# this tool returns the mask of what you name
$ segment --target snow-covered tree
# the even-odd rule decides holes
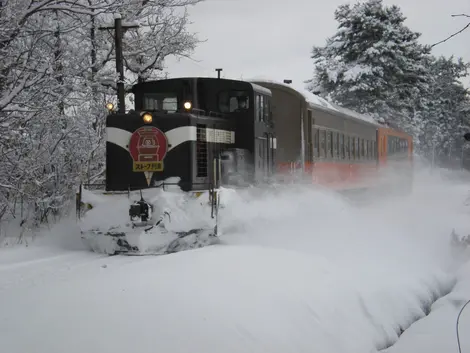
[[[381,0],[371,0],[351,6],[348,4],[339,6],[334,15],[338,25],[338,30],[323,47],[313,47],[312,56],[316,65],[313,79],[309,81],[311,90],[341,105],[354,110],[390,120],[406,129],[412,129],[416,99],[428,89],[429,81],[429,71],[423,64],[423,60],[429,53],[429,47],[421,45],[418,41],[420,34],[412,31],[404,25],[405,17],[397,6],[384,6]]]
[[[145,3],[145,6],[132,6],[124,5],[124,17],[139,24],[139,29],[131,31],[125,38],[124,45],[125,50],[124,55],[126,67],[140,82],[160,77],[163,70],[165,58],[170,55],[188,57],[193,51],[199,42],[196,36],[187,30],[188,19],[186,6],[197,4],[200,0],[146,0],[139,3]],[[125,3],[135,4],[136,0],[126,0]]]
[[[186,7],[202,0],[17,0],[13,1],[0,1],[0,98],[0,220],[13,217],[23,223],[37,223],[45,221],[50,214],[58,214],[69,207],[78,182],[99,182],[104,170],[104,140],[105,102],[115,94],[114,85],[107,86],[102,84],[116,79],[114,43],[110,34],[97,28],[112,21],[114,13],[121,13],[124,21],[137,21],[141,29],[129,31],[124,36],[126,65],[129,83],[156,77],[164,67],[164,59],[170,55],[189,55],[197,44],[197,38],[188,32]]]
[[[442,56],[438,58],[433,57],[426,62],[432,74],[432,80],[426,96],[421,97],[423,108],[419,111],[422,117],[421,122],[421,132],[419,136],[419,146],[422,151],[429,154],[432,148],[437,155],[451,156],[456,150],[459,154],[463,143],[462,135],[469,129],[470,117],[470,97],[467,90],[463,85],[460,79],[467,77],[470,64],[465,62],[460,58],[455,61],[454,57],[446,58]]]

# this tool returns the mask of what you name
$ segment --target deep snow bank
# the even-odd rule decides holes
[[[429,353],[452,352],[458,352],[457,329],[456,325],[459,312],[470,298],[470,262],[466,262],[457,273],[457,282],[451,293],[438,300],[432,305],[432,309],[429,315],[411,326],[400,338],[396,344],[382,353]],[[461,313],[459,324],[460,348],[463,353],[470,352],[470,305],[467,305]]]
[[[221,212],[223,237],[221,245],[154,258],[104,257],[86,253],[84,262],[68,257],[52,262],[60,271],[54,271],[48,261],[48,275],[40,271],[45,261],[26,264],[25,259],[13,266],[0,262],[0,298],[0,341],[5,352],[114,352],[247,352],[372,352],[396,342],[400,333],[418,318],[425,317],[432,302],[449,291],[456,281],[451,271],[457,266],[448,247],[450,230],[458,223],[463,226],[468,220],[462,205],[468,187],[422,177],[410,197],[375,201],[359,208],[330,193],[301,186],[285,186],[274,191],[254,190],[226,194],[225,207]],[[32,266],[42,274],[40,282],[27,275],[28,287],[7,279],[20,277]],[[67,245],[63,232],[61,248]]]
[[[3,351],[14,353],[21,352],[55,353],[66,351],[70,353],[89,351],[104,353],[114,353],[134,351],[141,353],[160,351],[169,352],[346,352],[367,352],[396,338],[401,326],[412,320],[412,315],[423,315],[419,298],[429,297],[448,279],[436,277],[436,283],[418,284],[434,277],[430,274],[383,281],[375,286],[364,287],[350,279],[341,266],[336,266],[325,260],[286,250],[238,246],[214,246],[209,248],[156,258],[141,258],[123,265],[119,258],[102,258],[93,265],[73,271],[69,276],[29,290],[0,292],[0,301],[5,304],[0,313],[0,333]]]

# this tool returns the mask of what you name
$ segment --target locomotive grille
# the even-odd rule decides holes
[[[206,137],[207,132],[206,125],[198,124],[197,127],[197,145],[196,149],[197,167],[197,177],[207,177],[208,173],[208,160],[207,139],[207,135]]]

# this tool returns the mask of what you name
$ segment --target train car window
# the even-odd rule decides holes
[[[335,132],[331,132],[332,148],[332,158],[334,159],[336,158],[337,150],[337,133]]]
[[[361,139],[361,159],[365,159],[366,153],[365,144],[365,140],[363,139]]]
[[[332,132],[332,158],[336,158],[337,152],[337,134],[336,132]]]
[[[350,137],[349,140],[350,159],[350,160],[354,160],[354,144],[353,137]]]
[[[255,99],[255,115],[257,118],[260,114],[260,95],[258,94],[256,94]]]
[[[355,141],[355,147],[356,159],[359,160],[360,160],[360,143],[359,138],[356,138]]]
[[[364,148],[364,159],[367,160],[368,160],[368,140],[366,139],[365,138],[363,142]]]
[[[342,157],[342,152],[341,137],[341,133],[338,132],[337,135],[337,152],[336,157],[337,159],[341,159]]]
[[[267,123],[271,122],[271,113],[270,115],[271,107],[271,98],[267,96],[265,98],[265,120]]]
[[[332,138],[331,133],[330,131],[326,131],[327,137],[326,155],[326,158],[330,158],[332,153],[331,154],[332,148]]]
[[[358,156],[357,151],[358,144],[357,141],[357,137],[353,137],[352,139],[352,143],[353,147],[351,151],[351,159],[356,160]]]
[[[326,131],[324,130],[320,130],[320,156],[321,158],[325,158],[326,156]]]
[[[143,110],[154,111],[163,110],[172,113],[176,112],[178,109],[178,99],[174,94],[170,93],[143,93]]]
[[[340,159],[341,157],[340,140],[340,135],[342,134],[338,133],[335,133],[336,137],[336,154],[335,158]]]
[[[313,152],[314,146],[313,148],[314,143],[313,138],[313,125],[311,119],[311,115],[308,116],[307,131],[307,160],[312,162],[314,154]]]
[[[345,152],[344,149],[344,134],[339,134],[339,147],[340,155],[340,159],[344,159]]]
[[[269,98],[270,97],[266,96],[264,98],[263,116],[263,120],[264,122],[268,122],[269,120]]]
[[[363,159],[363,139],[358,138],[358,152],[359,150],[358,154],[359,160]]]
[[[313,161],[313,159],[316,155],[315,154],[315,129],[313,126],[313,122],[312,115],[310,110],[308,110],[307,119],[307,132],[308,136],[307,138],[309,146],[308,147],[309,161]]]
[[[355,137],[353,139],[353,148],[354,156],[354,160],[358,160],[359,158],[359,153],[358,149],[359,145],[358,143],[358,139],[359,138]]]
[[[355,137],[351,137],[350,140],[351,146],[350,150],[351,156],[351,160],[355,160],[357,158],[357,154],[355,142],[356,138]]]
[[[334,136],[334,132],[330,131],[330,137],[331,145],[330,152],[331,156],[329,157],[334,158],[335,154],[335,149]]]
[[[248,110],[250,106],[249,93],[245,91],[238,91],[233,90],[229,91],[223,91],[218,94],[218,106],[219,110],[223,113],[240,112]]]
[[[356,160],[360,160],[360,139],[356,137],[355,140],[355,158]]]
[[[317,149],[316,156],[316,157],[320,157],[320,130],[316,129],[315,138],[315,148]]]
[[[258,121],[263,121],[264,113],[264,96],[260,95],[260,104],[259,108],[260,108],[259,110]]]
[[[362,156],[362,148],[361,139],[359,138],[357,138],[357,159],[360,160]]]
[[[366,139],[362,139],[362,157],[365,161],[367,158],[367,148],[366,143],[367,145],[367,141]]]
[[[353,160],[355,159],[355,152],[354,141],[354,137],[350,137],[350,159]]]

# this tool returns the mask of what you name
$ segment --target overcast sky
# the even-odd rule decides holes
[[[257,76],[264,76],[276,80],[291,79],[299,84],[303,81],[312,77],[313,63],[310,54],[313,45],[324,45],[325,39],[335,33],[337,23],[334,19],[334,11],[340,4],[357,2],[342,0],[207,0],[189,9],[192,23],[189,29],[198,33],[199,38],[207,41],[200,44],[193,55],[193,59],[167,60],[166,67],[171,77],[186,76],[216,76],[215,68],[223,67],[222,77],[238,79],[242,78],[247,79]],[[452,18],[451,14],[470,13],[470,0],[384,0],[384,4],[397,4],[407,18],[406,25],[415,31],[422,33],[421,42],[431,44],[441,40],[461,28],[468,22],[468,18]],[[454,55],[470,61],[470,28],[447,42],[434,47],[434,55]]]

